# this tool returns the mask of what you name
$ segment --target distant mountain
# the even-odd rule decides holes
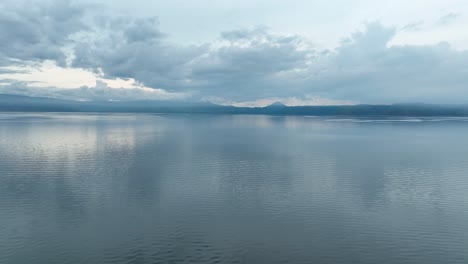
[[[318,106],[287,106],[278,102],[265,107],[245,107],[223,106],[210,103],[178,101],[131,101],[127,102],[109,101],[97,101],[85,102],[39,97],[33,97],[14,95],[0,94],[0,111],[9,112],[111,112],[146,113],[192,113],[215,114],[254,114],[277,115],[301,115],[324,116],[456,116],[468,116],[468,105],[447,105],[413,104],[373,105]]]
[[[49,98],[41,97],[31,97],[25,96],[4,94],[0,94],[0,111],[29,111],[48,112],[52,111],[63,112],[68,112],[79,111],[80,102]]]
[[[287,107],[287,106],[280,102],[275,102],[271,104],[265,107],[269,108],[283,108]]]
[[[16,111],[59,112],[151,112],[187,112],[201,108],[205,108],[207,109],[220,106],[209,103],[199,102],[171,101],[152,101],[148,100],[134,101],[127,101],[123,102],[117,101],[77,101],[57,99],[41,97],[32,97],[16,95],[0,94],[0,111]]]

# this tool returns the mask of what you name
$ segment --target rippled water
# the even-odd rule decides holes
[[[0,114],[0,264],[41,263],[373,263],[468,263],[468,119],[343,119],[302,117],[169,115]]]

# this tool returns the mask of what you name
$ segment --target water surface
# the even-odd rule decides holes
[[[4,264],[123,263],[435,263],[468,263],[468,120],[453,118],[338,118],[207,115],[85,114],[5,114],[0,114],[0,263]]]

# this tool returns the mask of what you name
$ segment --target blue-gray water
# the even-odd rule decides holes
[[[131,263],[393,263],[468,263],[468,119],[335,119],[304,117],[177,115],[0,114],[0,264]]]

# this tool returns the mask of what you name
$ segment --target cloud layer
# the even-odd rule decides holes
[[[399,102],[468,103],[468,55],[468,51],[454,49],[447,43],[428,45],[391,45],[392,41],[400,32],[397,28],[383,25],[379,22],[367,23],[348,37],[343,39],[337,47],[329,49],[318,48],[304,36],[277,34],[265,27],[258,27],[221,32],[218,39],[209,43],[190,45],[171,42],[170,33],[161,30],[157,17],[135,17],[120,15],[110,11],[66,1],[47,1],[40,4],[33,4],[26,7],[19,5],[8,5],[0,10],[0,34],[3,39],[9,39],[0,43],[0,80],[3,74],[12,73],[12,66],[39,63],[49,59],[60,66],[86,69],[108,79],[133,79],[142,86],[157,89],[149,96],[170,99],[182,94],[192,96],[193,100],[212,98],[228,102],[257,101],[266,98],[298,98],[304,102],[308,98],[324,98],[324,102],[392,103]],[[60,92],[60,87],[48,89],[52,96],[90,100],[97,99],[130,100],[148,96],[146,88],[114,90],[102,83],[94,87],[78,88]],[[29,84],[10,82],[2,91],[33,91]],[[438,20],[440,28],[452,23],[462,14],[449,13]],[[404,32],[414,30],[417,26],[408,26]]]
[[[153,100],[184,100],[188,96],[185,94],[171,93],[158,89],[153,89],[144,87],[120,88],[109,87],[106,82],[97,81],[95,86],[83,86],[76,88],[70,88],[66,89],[54,87],[38,87],[30,83],[10,80],[10,83],[6,85],[0,85],[0,94],[12,94],[39,97],[46,97],[79,101],[130,101]]]
[[[76,5],[69,1],[39,2],[31,2],[33,1],[21,5],[20,3],[8,4],[0,9],[0,44],[0,58],[3,62],[0,66],[8,66],[8,63],[19,62],[31,62],[47,60],[54,60],[59,65],[65,66],[66,61],[66,55],[63,50],[69,43],[70,36],[82,30],[88,30],[83,22],[83,18],[86,10],[84,6]]]

